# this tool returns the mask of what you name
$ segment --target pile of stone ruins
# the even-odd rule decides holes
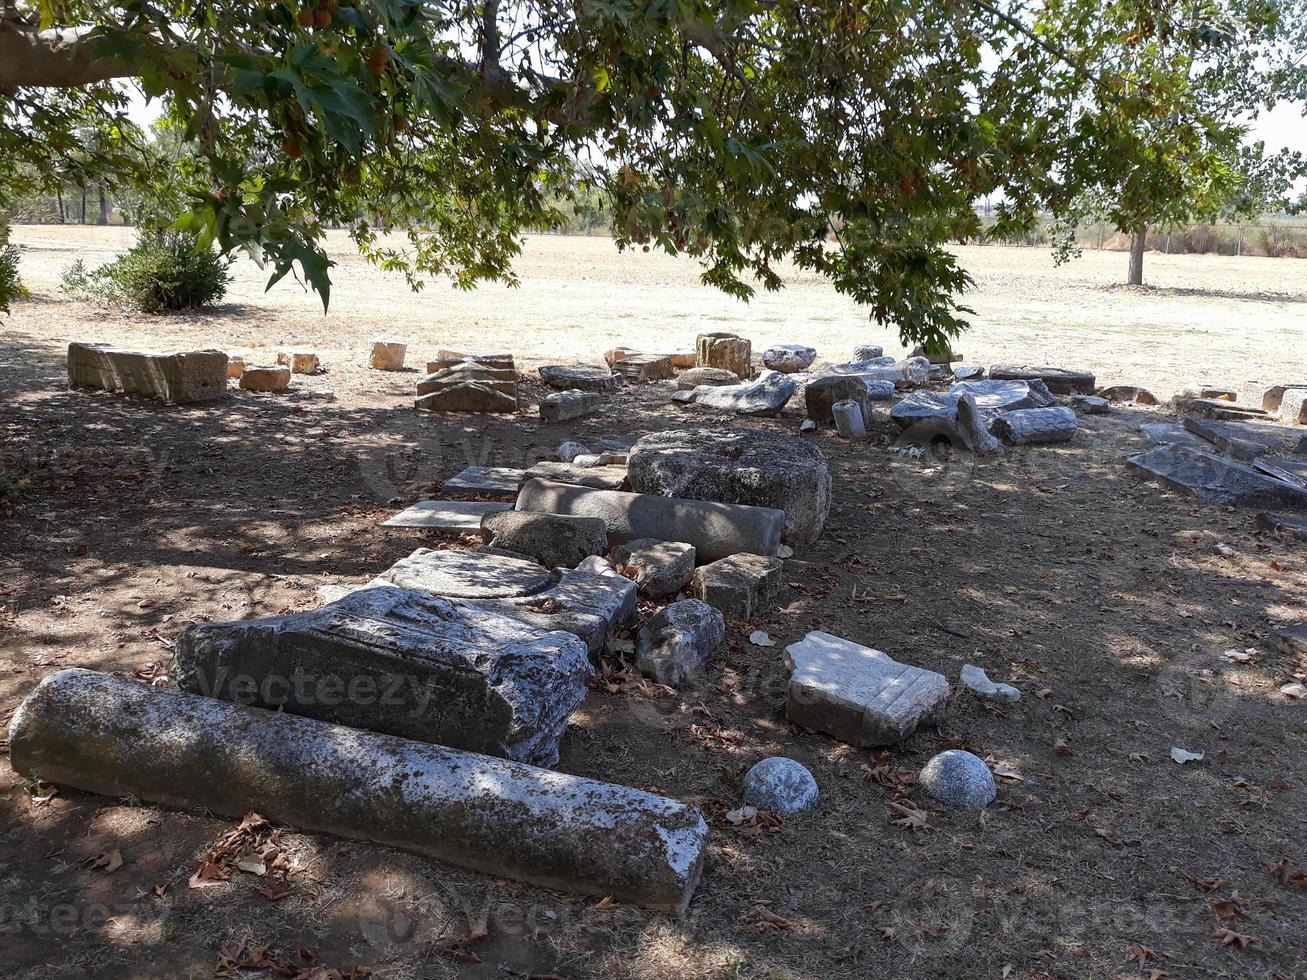
[[[587,446],[565,441],[550,458],[527,467],[470,466],[444,480],[440,499],[424,499],[386,520],[387,526],[445,531],[367,580],[324,586],[320,608],[287,616],[191,626],[177,638],[171,688],[150,687],[90,671],[65,670],[44,679],[13,716],[9,751],[16,771],[95,792],[238,816],[253,810],[300,827],[396,846],[497,876],[683,914],[701,876],[708,826],[695,808],[652,792],[554,772],[571,719],[606,662],[618,659],[656,684],[676,689],[711,676],[729,629],[769,612],[783,589],[785,560],[819,540],[830,512],[832,478],[820,444],[803,434],[831,428],[846,440],[903,451],[943,444],[981,454],[1075,441],[1082,417],[1164,408],[1140,387],[1099,388],[1089,372],[1044,366],[967,366],[952,352],[918,350],[899,360],[868,344],[833,365],[798,343],[770,347],[755,360],[750,340],[721,332],[699,335],[694,351],[610,350],[601,364],[541,366],[538,418],[549,426],[601,412],[623,385],[661,385],[682,417],[672,429]],[[1232,391],[1195,384],[1172,401],[1178,421],[1144,422],[1139,431],[1155,446],[1128,459],[1130,469],[1170,487],[1216,502],[1301,508],[1307,501],[1307,466],[1295,425],[1307,422],[1307,386],[1271,388],[1259,409],[1240,404]],[[934,717],[951,693],[949,679],[851,639],[812,631],[783,649],[788,720],[856,747],[893,746]],[[283,364],[234,368],[221,351],[152,354],[74,343],[69,350],[70,383],[185,403],[221,397],[229,380],[256,371],[322,371],[312,352],[289,351]],[[512,355],[441,350],[417,383],[415,408],[424,412],[529,414]],[[759,761],[741,783],[744,804],[788,815],[818,804],[820,789],[803,765],[776,756]],[[997,793],[989,768],[970,753],[951,750],[934,757],[920,775],[924,790],[949,805],[985,806]],[[1020,691],[967,664],[957,681],[972,696],[1002,704],[1020,699]],[[403,370],[405,343],[374,341],[367,363],[378,371]],[[793,433],[749,425],[752,416],[796,421]],[[1293,517],[1263,514],[1261,526],[1281,528]]]

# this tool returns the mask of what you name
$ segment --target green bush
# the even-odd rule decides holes
[[[197,308],[214,303],[224,297],[229,281],[229,261],[207,249],[197,250],[195,239],[181,232],[167,231],[144,231],[131,250],[112,262],[88,272],[80,259],[63,273],[61,290],[78,299],[101,301],[112,305],[129,307],[152,313]]]
[[[26,295],[27,291],[21,281],[18,268],[18,257],[19,251],[17,246],[0,243],[0,313],[9,314],[11,302]]]

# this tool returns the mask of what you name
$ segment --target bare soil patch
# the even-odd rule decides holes
[[[0,963],[18,977],[197,977],[370,969],[375,977],[946,977],[1303,976],[1307,708],[1276,689],[1306,667],[1268,641],[1272,625],[1307,620],[1305,546],[1254,533],[1250,514],[1166,494],[1126,474],[1120,461],[1143,444],[1135,426],[1168,414],[1142,408],[1086,417],[1073,444],[988,458],[896,456],[883,410],[872,443],[853,446],[817,433],[834,475],[834,503],[823,539],[790,559],[777,607],[754,622],[731,622],[728,645],[699,686],[672,693],[618,676],[592,692],[565,741],[560,770],[656,789],[700,807],[713,826],[705,880],[685,920],[497,881],[381,847],[284,830],[288,893],[244,872],[201,888],[187,883],[233,821],[28,785],[0,766]],[[460,294],[437,287],[418,297],[344,256],[331,316],[286,286],[265,297],[254,274],[244,269],[226,308],[198,316],[140,319],[61,301],[52,282],[78,249],[100,243],[96,261],[128,241],[101,230],[19,229],[34,300],[18,307],[0,337],[0,459],[19,485],[0,505],[0,720],[44,674],[72,665],[150,678],[166,671],[172,639],[188,624],[313,608],[319,583],[363,580],[436,536],[377,525],[429,486],[471,463],[521,465],[561,443],[732,421],[665,405],[667,385],[622,388],[601,415],[552,427],[533,416],[438,418],[411,410],[413,375],[368,371],[368,337],[409,337],[411,364],[442,346],[505,347],[534,362],[598,356],[607,345],[687,346],[701,329],[737,329],[756,342],[809,342],[832,360],[881,334],[815,281],[744,308],[699,287],[692,265],[646,256],[612,259],[606,241],[533,239],[519,289]],[[1050,361],[1096,369],[1103,383],[1142,383],[1162,394],[1197,376],[1241,383],[1298,380],[1304,353],[1301,262],[1150,257],[1160,288],[1143,293],[1105,288],[1119,253],[1051,273],[1029,251],[967,249],[981,322],[959,345],[974,360]],[[857,750],[786,724],[781,650],[747,643],[756,628],[784,643],[821,628],[954,678],[967,661],[1024,690],[1022,702],[998,709],[957,691],[941,721],[884,754]],[[282,344],[316,345],[329,372],[295,386],[329,388],[335,402],[234,392],[223,403],[179,408],[66,388],[62,349],[73,338],[160,347],[213,346],[265,360]],[[734,827],[724,819],[746,767],[770,753],[795,757],[814,771],[823,795],[816,809],[772,827]],[[984,814],[949,810],[924,797],[912,777],[933,753],[961,745],[1013,772]],[[1177,546],[1173,534],[1208,529],[1235,554]],[[928,812],[929,830],[900,825],[902,799]],[[1201,764],[1173,764],[1172,746],[1207,753]],[[794,434],[797,416],[754,424]],[[1252,649],[1248,663],[1222,655]]]

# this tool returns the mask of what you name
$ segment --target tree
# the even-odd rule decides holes
[[[1254,218],[1273,207],[1283,206],[1295,180],[1307,173],[1303,153],[1285,148],[1270,154],[1262,143],[1247,144],[1248,128],[1259,112],[1304,92],[1304,52],[1307,48],[1307,5],[1300,0],[1186,0],[1157,8],[1147,44],[1126,33],[1126,45],[1104,49],[1108,73],[1123,80],[1122,100],[1105,102],[1085,119],[1085,128],[1103,156],[1075,161],[1069,180],[1087,188],[1062,216],[1063,232],[1071,236],[1081,219],[1106,220],[1131,239],[1127,284],[1142,285],[1147,236],[1151,226]],[[1105,7],[1105,16],[1119,18],[1121,10]],[[1070,239],[1062,239],[1061,252],[1066,255]]]
[[[981,232],[976,202],[999,195],[993,234],[1019,234],[1046,208],[1059,212],[1104,177],[1103,154],[1128,147],[1126,123],[1181,107],[1185,121],[1202,121],[1180,98],[1153,99],[1153,60],[1111,59],[1111,53],[1157,42],[1167,28],[1147,0],[1058,0],[1033,9],[986,0],[721,0],[421,0],[314,0],[306,7],[274,0],[109,0],[6,0],[0,30],[0,171],[15,161],[40,176],[81,150],[74,128],[92,126],[106,138],[93,167],[109,183],[186,193],[179,226],[271,265],[270,284],[295,270],[329,301],[330,262],[322,249],[323,226],[340,222],[372,261],[404,272],[415,287],[440,274],[467,288],[484,279],[508,280],[523,230],[558,226],[578,196],[597,192],[614,218],[617,244],[692,254],[702,260],[704,280],[740,297],[779,286],[783,259],[826,276],[909,342],[942,346],[964,326],[957,298],[970,281],[946,246]],[[181,173],[150,165],[150,148],[125,117],[127,77],[163,106],[195,151]],[[0,198],[15,191],[0,172]]]

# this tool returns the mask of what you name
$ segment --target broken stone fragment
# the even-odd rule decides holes
[[[609,369],[585,365],[547,365],[541,367],[538,372],[541,379],[547,386],[560,390],[578,390],[601,393],[614,391],[622,380]]]
[[[625,466],[596,465],[590,466],[580,466],[575,463],[541,462],[526,471],[526,479],[538,478],[558,482],[601,489],[623,489],[626,484],[627,472]]]
[[[541,631],[511,619],[473,612],[440,598],[405,589],[386,587],[360,590],[310,612],[263,619],[191,626],[177,638],[172,679],[182,691],[546,766],[557,763],[559,743],[571,713],[583,701],[593,672],[585,644],[570,633]]]
[[[993,380],[1042,381],[1052,393],[1061,395],[1082,394],[1093,394],[1095,387],[1095,377],[1092,372],[1049,366],[1012,365],[998,364],[990,367],[989,376]]]
[[[973,395],[964,392],[958,396],[957,407],[957,429],[967,447],[977,454],[988,454],[1001,450],[1001,442],[988,430],[992,413],[983,412],[978,406]]]
[[[628,458],[628,478],[634,491],[665,496],[780,509],[785,513],[784,541],[791,544],[811,544],[819,538],[830,508],[831,478],[824,455],[818,447],[794,437],[761,429],[733,428],[725,429],[683,429],[651,434],[637,441]],[[724,556],[708,554],[700,549],[700,561]],[[665,537],[690,541],[669,532]]]
[[[1261,428],[1251,423],[1187,417],[1181,421],[1185,430],[1197,436],[1236,459],[1249,461],[1281,447],[1282,439],[1268,428]]]
[[[1284,393],[1276,411],[1276,417],[1281,421],[1288,424],[1307,424],[1307,387],[1294,387],[1289,389]]]
[[[708,828],[697,810],[661,796],[505,760],[159,688],[75,668],[47,676],[16,710],[9,732],[11,765],[16,773],[95,793],[238,818],[252,811],[303,830],[386,844],[490,875],[680,914],[684,913],[702,870]]]
[[[979,698],[999,703],[1014,703],[1020,700],[1021,696],[1019,689],[1004,683],[996,683],[990,680],[982,668],[968,664],[962,667],[960,674],[960,682]]]
[[[227,377],[229,380],[238,379],[242,376],[246,366],[244,359],[240,356],[236,355],[229,355],[227,365]]]
[[[1151,406],[1159,405],[1160,401],[1153,393],[1146,389],[1136,386],[1118,385],[1099,389],[1096,393],[1110,402],[1117,403],[1132,403],[1140,405]]]
[[[807,370],[815,360],[817,352],[815,348],[796,344],[781,344],[770,347],[762,353],[762,364],[767,368],[789,374]]]
[[[515,497],[519,488],[526,478],[525,470],[509,467],[469,466],[443,482],[442,491],[449,492],[476,493],[481,495],[508,498]]]
[[[952,378],[954,382],[974,380],[980,380],[984,378],[985,374],[985,368],[980,366],[966,365],[960,365],[952,369]]]
[[[314,351],[292,350],[290,351],[279,351],[276,356],[277,364],[289,367],[292,373],[296,374],[311,375],[319,373],[321,368],[318,356]]]
[[[808,382],[804,389],[805,409],[810,420],[819,425],[833,423],[833,407],[837,402],[854,401],[862,408],[864,425],[870,421],[871,415],[870,399],[867,385],[858,377],[833,375],[814,379]]]
[[[690,589],[695,597],[731,616],[741,619],[750,619],[762,613],[780,589],[782,561],[778,558],[742,553],[728,556],[701,566],[694,572]]]
[[[563,443],[555,450],[555,454],[562,463],[572,463],[576,457],[587,454],[591,451],[580,443],[568,441]]]
[[[1264,393],[1261,406],[1264,412],[1274,415],[1278,415],[1282,407],[1285,396],[1290,391],[1307,389],[1307,384],[1288,384],[1269,387]],[[1300,405],[1301,399],[1298,399]]]
[[[863,344],[855,347],[852,353],[852,362],[863,362],[882,357],[884,353],[882,346],[869,344]]]
[[[1223,457],[1177,445],[1163,445],[1126,459],[1126,469],[1141,477],[1158,481],[1168,488],[1192,495],[1209,502],[1242,506],[1307,508],[1307,492],[1300,487],[1260,472],[1249,466]]]
[[[283,392],[289,388],[291,380],[291,369],[287,366],[247,366],[242,373],[240,380],[240,389],[259,392]]]
[[[697,367],[685,371],[676,377],[676,385],[678,390],[692,390],[697,387],[704,386],[730,386],[737,385],[740,379],[731,371],[719,368]]]
[[[569,389],[541,398],[539,405],[539,412],[541,420],[549,422],[560,422],[588,415],[598,410],[601,404],[601,397],[597,392]]]
[[[403,370],[407,347],[406,343],[394,340],[376,339],[371,341],[369,361],[370,367],[375,370],[392,371],[398,371]]]
[[[600,519],[508,510],[486,514],[481,524],[488,546],[512,551],[529,556],[547,568],[576,566],[587,557],[603,554],[607,547],[606,524]]]
[[[641,595],[647,598],[658,599],[677,594],[690,581],[695,569],[695,548],[687,543],[645,538],[630,541],[612,546],[610,557],[615,565],[635,574],[634,580]]]
[[[841,437],[853,441],[863,441],[868,437],[864,422],[865,400],[861,403],[851,400],[844,400],[836,403],[832,406],[832,413],[837,431]]]
[[[1307,517],[1294,515],[1276,514],[1264,512],[1255,515],[1255,527],[1259,530],[1268,531],[1279,536],[1299,541],[1307,541]]]
[[[817,783],[809,770],[797,761],[783,757],[768,757],[758,762],[749,769],[741,783],[741,797],[745,803],[759,810],[786,816],[809,809],[817,802],[819,795]]]
[[[957,397],[967,393],[973,397],[977,407],[984,412],[993,413],[1046,406],[1052,402],[1052,397],[1039,381],[998,381],[992,380],[962,381],[953,383],[948,390],[948,396]]]
[[[421,500],[383,523],[383,527],[427,528],[464,531],[478,531],[481,527],[481,520],[488,513],[511,509],[511,503],[499,501],[465,501]]]
[[[893,744],[912,734],[919,724],[935,715],[948,696],[949,686],[943,675],[897,662],[884,653],[823,632],[810,632],[803,640],[785,647],[786,664],[793,672],[788,686],[787,717],[797,724],[861,748]]]
[[[660,684],[678,686],[697,675],[701,667],[719,649],[725,638],[725,624],[721,612],[700,600],[686,599],[668,605],[656,613],[646,622],[637,635],[635,651],[637,669]]]
[[[1070,441],[1078,429],[1077,417],[1072,409],[1064,407],[1025,409],[1003,413],[991,425],[992,432],[1009,445],[1026,445],[1060,443]]]
[[[640,538],[684,541],[694,546],[698,561],[710,561],[740,552],[774,554],[779,547],[786,514],[778,509],[596,489],[531,478],[522,488],[515,503],[517,509],[603,518],[607,525],[610,542],[616,544]]]
[[[640,384],[669,379],[675,375],[671,357],[667,355],[633,354],[621,359],[612,366],[613,372],[630,382]]]
[[[1182,414],[1207,418],[1237,421],[1268,421],[1270,416],[1259,408],[1249,405],[1240,405],[1221,399],[1192,399],[1182,403],[1176,410]],[[1293,394],[1291,391],[1286,397],[1285,404],[1289,402]]]
[[[1188,432],[1183,426],[1170,423],[1143,423],[1137,427],[1148,442],[1166,445],[1179,445],[1205,452],[1210,451],[1210,445],[1204,440]]]
[[[1110,403],[1108,399],[1099,396],[1087,395],[1074,395],[1072,399],[1074,406],[1087,414],[1107,414],[1110,410]]]
[[[73,342],[68,346],[67,365],[69,386],[119,392],[177,404],[211,400],[226,397],[227,391],[228,354],[215,350],[199,350],[179,352],[148,352],[131,350],[108,345]]]
[[[786,375],[776,371],[763,371],[756,380],[728,386],[701,386],[693,390],[695,404],[742,415],[760,417],[777,416],[797,390],[796,382]]]
[[[471,381],[463,381],[446,384],[416,399],[413,405],[416,409],[435,412],[481,413],[498,413],[505,414],[517,412],[519,407],[516,395],[497,390],[488,384]]]
[[[707,367],[724,369],[729,371],[741,379],[746,379],[752,376],[752,346],[750,341],[728,332],[712,332],[698,335],[696,339],[696,367]]]
[[[930,759],[919,775],[919,783],[931,797],[947,805],[971,808],[978,808],[986,806],[993,801],[998,792],[993,775],[982,759],[971,753],[955,748],[940,753]]]

